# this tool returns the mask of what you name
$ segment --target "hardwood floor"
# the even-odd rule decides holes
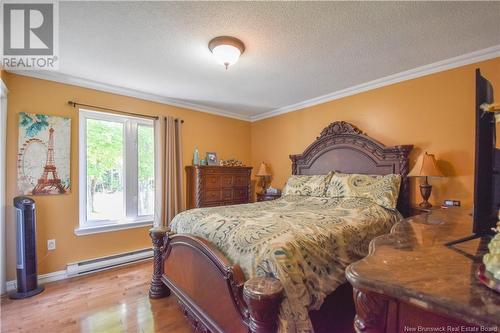
[[[147,295],[152,268],[152,262],[145,262],[77,278],[47,284],[43,293],[34,297],[22,300],[11,300],[6,297],[1,298],[1,332],[69,333],[73,332],[90,333],[104,332],[108,333],[133,332],[150,333],[154,332],[187,333],[192,332],[189,324],[185,319],[178,307],[176,298],[172,296],[158,300],[150,300]]]

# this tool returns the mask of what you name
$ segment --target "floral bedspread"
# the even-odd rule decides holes
[[[308,313],[309,310],[319,309],[325,297],[345,281],[344,271],[347,265],[367,255],[370,240],[379,235],[389,232],[391,227],[400,217],[400,213],[383,208],[367,198],[352,198],[339,197],[335,198],[300,196],[285,196],[278,200],[239,205],[194,209],[180,213],[172,221],[171,228],[174,233],[187,233],[207,239],[212,243],[234,263],[239,264],[247,278],[258,276],[272,276],[278,278],[284,286],[285,296],[281,306],[279,328],[280,332],[314,332]]]

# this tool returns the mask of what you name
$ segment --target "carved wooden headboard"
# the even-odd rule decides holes
[[[397,208],[404,216],[408,216],[410,207],[408,174],[409,170],[408,156],[414,145],[404,145],[388,147],[369,137],[352,124],[342,121],[336,121],[327,126],[310,146],[305,149],[304,153],[297,155],[289,155],[292,162],[292,175],[304,175],[325,174],[332,170],[345,173],[354,173],[380,175],[384,175],[393,173],[402,175],[402,179]]]

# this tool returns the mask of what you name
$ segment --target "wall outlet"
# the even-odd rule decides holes
[[[51,240],[47,240],[47,248],[50,252],[50,250],[55,250],[56,248],[56,240],[54,239],[49,239]]]

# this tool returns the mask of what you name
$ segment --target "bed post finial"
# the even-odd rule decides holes
[[[275,332],[277,327],[278,315],[281,302],[283,295],[283,286],[279,280],[271,277],[257,277],[249,279],[244,285],[243,292],[244,299],[247,304],[249,312],[249,327],[252,333],[268,333]]]
[[[151,239],[152,237],[154,255],[153,272],[150,287],[149,293],[149,297],[153,299],[162,298],[170,295],[170,291],[168,287],[161,281],[161,277],[163,273],[163,260],[162,256],[165,243],[165,239],[168,234],[169,229],[162,227],[156,227],[149,230]]]

